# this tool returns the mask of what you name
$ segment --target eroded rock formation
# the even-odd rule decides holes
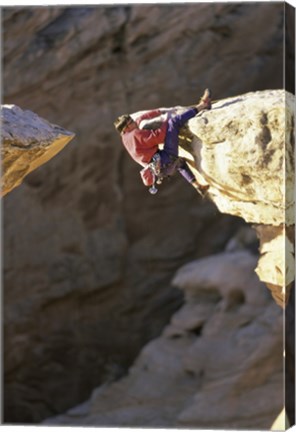
[[[173,282],[185,292],[186,303],[172,318],[160,337],[146,345],[126,377],[113,384],[106,384],[94,391],[90,400],[61,416],[47,420],[45,424],[57,425],[158,427],[240,429],[269,429],[283,405],[283,363],[282,316],[281,309],[276,305],[267,289],[254,272],[258,258],[243,248],[218,254],[189,263],[178,271]]]
[[[51,124],[34,113],[28,110],[24,110],[14,105],[4,105],[1,109],[1,134],[2,138],[1,153],[1,157],[3,162],[1,184],[1,195],[5,195],[13,189],[21,184],[25,176],[42,165],[53,157],[58,153],[74,138],[75,134],[64,129],[56,125]]]
[[[4,417],[7,422],[36,423],[47,417],[63,412],[88,398],[91,391],[102,383],[118,378],[125,373],[144,344],[159,334],[172,315],[182,304],[182,294],[170,284],[174,274],[184,263],[222,251],[227,242],[244,223],[243,219],[221,214],[210,200],[202,201],[182,179],[174,178],[152,199],[139,180],[139,168],[124,152],[113,126],[114,119],[120,114],[167,105],[195,103],[206,85],[212,87],[215,99],[267,88],[280,88],[282,84],[283,4],[262,3],[254,5],[241,2],[233,4],[211,3],[168,5],[125,5],[90,7],[10,7],[3,10],[3,102],[28,108],[54,123],[60,124],[76,133],[76,139],[49,163],[30,173],[20,187],[16,188],[3,199],[4,286]],[[265,26],[259,36],[253,29]]]

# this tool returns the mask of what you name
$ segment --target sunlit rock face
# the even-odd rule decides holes
[[[14,105],[3,105],[1,108],[1,131],[2,139],[1,156],[3,163],[1,182],[1,188],[2,196],[5,195],[17,186],[21,184],[25,176],[49,160],[61,151],[65,145],[76,135],[56,125],[51,124],[34,113],[28,110],[24,110]]]
[[[214,104],[213,109],[200,115],[189,121],[189,129],[193,136],[191,151],[193,157],[192,164],[198,177],[205,184],[210,186],[209,195],[221,212],[242,217],[246,222],[254,224],[259,236],[261,256],[256,271],[261,279],[270,287],[277,302],[282,305],[287,302],[286,288],[294,281],[294,142],[294,96],[283,90],[260,91],[222,100]],[[187,149],[184,145],[185,157]]]
[[[293,125],[294,99],[292,95],[282,90],[275,90],[250,93],[222,100],[214,104],[213,109],[189,121],[189,129],[195,135],[192,143],[197,169],[211,187],[210,192],[212,198],[220,211],[241,216],[249,223],[261,224],[278,226],[282,224],[292,225],[294,221],[294,204],[293,189],[294,185],[293,162],[294,123]]]

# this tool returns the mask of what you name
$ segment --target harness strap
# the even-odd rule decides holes
[[[154,156],[153,156],[149,165],[151,169],[157,178],[157,183],[160,184],[165,179],[163,178],[169,177],[175,173],[177,169],[181,167],[184,161],[182,158],[171,155],[169,155],[170,162],[166,163],[167,164],[162,164],[161,159],[159,152],[156,152]]]

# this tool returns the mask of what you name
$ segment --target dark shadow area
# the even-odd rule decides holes
[[[291,293],[285,313],[285,391],[286,411],[290,426],[291,428],[295,423],[295,281],[291,289]],[[295,8],[285,2],[285,68],[284,85],[286,90],[295,95]]]
[[[286,411],[290,426],[293,426],[295,423],[295,283],[292,288],[288,304],[286,308],[285,317],[285,399]]]
[[[285,3],[285,78],[285,89],[295,95],[295,8],[289,4]]]

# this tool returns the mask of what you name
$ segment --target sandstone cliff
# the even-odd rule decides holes
[[[242,2],[236,3],[125,5],[90,7],[11,7],[3,9],[3,103],[25,107],[54,123],[76,132],[76,139],[53,159],[28,175],[20,186],[5,196],[3,201],[4,289],[4,417],[7,422],[35,423],[66,410],[87,399],[93,388],[123,376],[145,343],[159,336],[174,312],[183,304],[183,294],[171,282],[177,270],[190,261],[222,252],[231,237],[233,244],[240,242],[240,228],[246,225],[242,218],[221,213],[211,200],[203,200],[181,179],[174,177],[155,198],[149,195],[139,180],[139,168],[124,152],[113,126],[114,119],[122,113],[178,104],[184,105],[195,103],[206,85],[212,87],[215,98],[220,99],[253,91],[282,86],[283,4],[259,3],[255,5]],[[265,28],[259,35],[253,28]],[[255,253],[258,249],[255,239],[252,249]]]

